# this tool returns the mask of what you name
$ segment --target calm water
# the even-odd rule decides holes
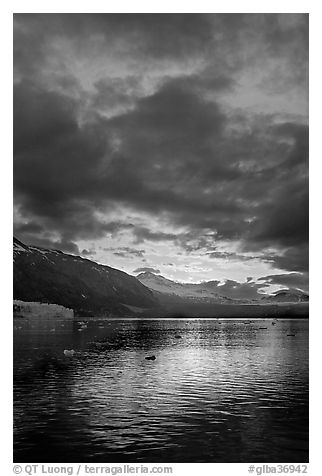
[[[80,331],[78,324],[67,321],[36,323],[16,319],[14,325],[14,462],[291,462],[308,462],[308,321],[284,320],[272,325],[272,321],[220,320],[137,320],[89,321],[87,328]],[[75,356],[64,356],[63,349],[75,349]],[[155,361],[144,360],[146,356],[156,355]]]

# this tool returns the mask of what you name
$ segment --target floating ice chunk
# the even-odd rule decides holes
[[[72,350],[65,349],[63,353],[64,353],[65,356],[73,356],[75,354],[75,350],[71,349]]]

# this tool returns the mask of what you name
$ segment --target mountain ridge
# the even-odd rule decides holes
[[[13,247],[14,263],[14,299],[24,301],[57,304],[74,310],[75,316],[118,317],[235,317],[268,317],[273,315],[288,316],[308,313],[308,296],[297,290],[284,290],[274,295],[261,297],[257,300],[237,299],[221,295],[218,291],[218,281],[213,281],[198,283],[179,283],[153,273],[140,273],[137,278],[124,272],[79,256],[68,254],[58,250],[26,245],[14,237]]]
[[[212,300],[218,303],[231,303],[233,300],[209,289],[206,289],[203,283],[181,283],[170,280],[161,275],[157,275],[150,272],[139,273],[137,278],[140,282],[151,289],[156,292],[193,300]]]
[[[146,309],[159,307],[159,302],[151,290],[147,288],[134,277],[124,272],[108,266],[100,264],[82,257],[65,253],[59,250],[49,249],[33,246],[29,246],[14,238],[13,242],[14,274],[13,288],[14,292],[14,299],[19,299],[23,301],[32,301],[47,302],[61,305],[74,309],[76,315],[116,315],[125,316],[134,314],[128,306]]]
[[[171,296],[176,296],[193,300],[207,300],[210,302],[225,304],[250,304],[254,303],[258,304],[263,303],[292,303],[309,302],[309,295],[297,289],[285,289],[277,291],[272,294],[259,294],[256,299],[239,298],[234,298],[218,292],[218,281],[204,281],[200,283],[182,283],[170,280],[161,275],[150,272],[144,272],[137,275],[137,279],[152,290],[156,292]]]

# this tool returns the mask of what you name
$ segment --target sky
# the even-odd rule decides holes
[[[14,14],[14,235],[27,244],[60,249],[134,274],[148,270],[177,281],[188,282],[215,281],[247,297],[284,288],[308,289],[308,15],[302,14]]]

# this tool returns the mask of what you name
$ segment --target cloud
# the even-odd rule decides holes
[[[175,233],[168,233],[160,231],[156,232],[150,230],[149,228],[141,226],[137,226],[133,227],[132,232],[135,238],[135,242],[137,243],[141,243],[145,241],[146,240],[157,242],[166,241],[173,241],[177,240],[179,235]]]
[[[45,59],[45,52],[58,37],[73,44],[79,42],[79,55],[86,48],[86,54],[100,55],[104,50],[116,52],[124,58],[154,59],[154,58],[175,60],[195,56],[208,48],[213,34],[213,30],[210,16],[202,14],[184,15],[178,14],[51,14],[15,14],[15,52],[16,62],[24,68],[30,70],[30,64],[39,63],[44,67]]]
[[[307,80],[307,16],[275,14],[236,15],[220,14],[123,14],[16,14],[14,42],[15,82],[14,91],[14,161],[15,231],[20,239],[36,243],[60,244],[66,250],[76,250],[80,241],[122,236],[129,240],[114,250],[114,257],[142,258],[147,243],[166,243],[170,250],[181,248],[183,253],[198,253],[214,262],[218,259],[247,261],[253,257],[284,271],[306,271],[308,267],[308,131],[304,106]],[[297,113],[289,109],[289,91],[303,102],[296,102]],[[239,107],[240,98],[244,98],[249,107]],[[266,105],[272,103],[278,105],[268,112]],[[141,242],[139,251],[132,246]]]
[[[308,273],[286,273],[288,274],[270,275],[262,277],[257,281],[263,281],[267,284],[276,284],[280,285],[285,286],[290,289],[293,288],[299,289],[307,293],[309,289],[309,280]]]
[[[307,179],[293,180],[291,179],[284,184],[283,189],[276,191],[272,199],[262,204],[258,218],[252,224],[250,228],[252,232],[252,239],[258,242],[263,242],[271,245],[273,243],[283,246],[292,246],[304,244],[308,242],[309,234],[309,199]]]
[[[63,96],[57,93],[40,89],[28,81],[24,81],[14,86],[14,152],[15,156],[31,151],[34,153],[53,146],[59,142],[62,142],[77,133],[78,127],[76,117],[76,104],[71,98]]]
[[[137,249],[126,247],[121,247],[113,252],[114,255],[119,256],[126,258],[134,256],[140,258],[144,256],[145,250],[143,249]],[[105,248],[105,250],[109,250],[107,249]],[[113,248],[108,248],[111,249]]]
[[[136,274],[148,272],[149,273],[159,274],[160,272],[160,270],[155,268],[149,267],[141,267],[136,269],[132,272]]]
[[[207,252],[206,255],[213,259],[220,259],[231,260],[231,259],[243,261],[248,261],[253,259],[257,259],[260,257],[256,256],[248,256],[240,254],[234,252],[220,251],[210,251],[212,252]]]
[[[21,83],[15,97],[15,194],[22,212],[37,219],[44,227],[60,233],[64,239],[75,240],[87,237],[99,238],[111,229],[117,230],[116,222],[104,223],[97,218],[96,209],[111,208],[116,203],[149,213],[165,213],[169,223],[190,228],[190,233],[201,237],[210,231],[219,239],[242,239],[250,250],[273,245],[280,247],[300,245],[306,242],[308,231],[308,203],[307,180],[293,163],[286,168],[285,161],[303,164],[298,157],[305,152],[302,139],[296,140],[296,132],[304,130],[288,123],[284,131],[288,138],[291,133],[294,140],[285,157],[283,147],[279,153],[274,144],[276,131],[271,136],[269,126],[257,133],[255,128],[252,137],[240,133],[232,137],[227,129],[227,117],[215,103],[207,103],[192,91],[179,87],[177,80],[175,84],[167,83],[156,93],[139,101],[135,110],[109,120],[98,119],[94,122],[78,125],[76,105],[57,93],[31,88],[29,84]],[[184,247],[187,240],[174,233],[154,232],[145,227],[118,224],[132,229],[138,243],[146,240],[179,240]],[[270,147],[276,151],[275,161],[279,162],[274,170],[264,162],[265,150]],[[111,137],[118,137],[118,150],[114,151]],[[278,132],[280,136],[284,129],[280,127]],[[23,123],[30,124],[24,129]]]
[[[80,251],[78,245],[74,242],[62,239],[60,240],[55,240],[48,238],[43,238],[39,235],[38,237],[33,235],[32,240],[28,240],[24,241],[24,244],[37,246],[42,248],[51,249],[62,251],[66,253],[70,253],[75,255],[79,255]]]
[[[185,196],[185,190],[168,188],[169,183],[182,171],[184,181],[187,173],[195,172],[198,165],[196,155],[186,165],[181,154],[187,153],[186,137],[190,136],[190,150],[193,146],[192,133],[195,141],[203,140],[198,134],[206,137],[219,128],[224,117],[215,106],[209,106],[208,118],[197,97],[186,92],[177,92],[170,87],[142,101],[143,105],[135,113],[109,121],[100,120],[80,126],[77,121],[77,111],[73,102],[58,94],[34,88],[25,83],[16,86],[15,105],[15,190],[21,209],[33,216],[43,217],[47,227],[60,228],[62,234],[72,234],[78,238],[90,234],[99,236],[105,232],[105,226],[93,217],[97,206],[103,208],[106,203],[118,202],[137,207],[150,212],[165,210],[169,212],[197,212],[212,209],[212,204],[202,203],[200,198]],[[109,141],[108,131],[114,128],[114,133],[129,136],[128,141],[122,144],[122,151],[115,153]],[[159,136],[166,138],[163,147],[168,147],[171,154],[178,153],[177,165],[170,161],[167,153],[160,156],[152,137]],[[182,111],[177,119],[181,122],[176,131],[175,122],[168,124],[175,111],[172,104],[174,100],[182,104]],[[141,159],[143,140],[146,144],[145,148],[150,146],[148,153],[149,161]],[[207,123],[219,120],[218,126],[209,128]],[[221,213],[225,208],[225,202],[215,206]],[[165,168],[164,172],[158,172],[158,160]],[[158,110],[161,106],[163,118],[160,123]],[[144,137],[140,138],[139,129],[145,129]],[[25,131],[23,125],[27,121],[30,127]],[[27,110],[28,118],[19,112]],[[144,230],[137,228],[137,236]],[[225,168],[218,165],[226,176]],[[130,162],[136,162],[135,169]],[[190,113],[191,119],[185,119]],[[137,125],[132,127],[133,120]]]
[[[309,247],[308,243],[299,246],[295,246],[282,251],[278,254],[272,255],[264,255],[264,258],[274,264],[275,267],[289,271],[308,272],[309,268]]]
[[[100,161],[106,152],[106,140],[97,124],[84,127],[78,125],[74,102],[58,94],[31,87],[24,82],[15,87],[14,124],[15,135],[14,160],[14,177],[15,197],[20,213],[28,217],[30,226],[37,225],[49,231],[57,232],[67,239],[76,239],[82,236],[98,236],[104,233],[102,225],[94,216],[97,182],[99,174]]]

